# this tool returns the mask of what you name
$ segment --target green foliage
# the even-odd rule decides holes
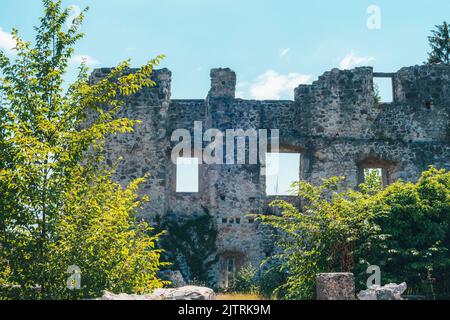
[[[382,174],[381,169],[364,169],[364,183],[359,186],[359,189],[365,194],[374,194],[382,190],[383,188]]]
[[[450,39],[449,28],[448,24],[445,20],[442,25],[437,25],[435,30],[432,31],[432,35],[428,38],[431,49],[431,52],[429,53],[428,64],[441,64],[450,65]]]
[[[4,288],[9,285],[8,281],[7,280],[9,279],[11,272],[11,270],[6,261],[3,261],[0,270],[0,291],[3,287]],[[1,301],[1,297],[0,295],[0,299]]]
[[[286,280],[286,275],[283,271],[279,271],[281,266],[278,261],[271,259],[266,261],[258,268],[253,267],[252,265],[244,266],[237,272],[233,286],[233,287],[226,290],[234,293],[265,297],[269,299],[277,299],[278,297],[282,297],[286,294],[279,288]]]
[[[55,234],[58,238],[51,250],[50,258],[56,258],[49,267],[55,277],[51,283],[57,284],[50,290],[54,295],[59,289],[62,297],[67,291],[58,284],[67,278],[66,270],[62,269],[57,273],[58,268],[74,264],[81,268],[83,284],[82,290],[73,292],[69,297],[73,298],[96,297],[100,296],[104,288],[116,293],[131,292],[140,294],[149,293],[164,284],[157,276],[157,272],[163,264],[159,263],[161,252],[154,247],[159,235],[150,236],[154,231],[143,221],[137,221],[133,213],[146,198],[138,199],[136,192],[143,179],[138,179],[132,182],[124,190],[119,184],[111,182],[111,171],[107,170],[96,172],[94,177],[86,178],[85,172],[79,172],[75,177],[76,181],[66,194],[67,201],[57,222]]]
[[[254,267],[252,265],[248,265],[243,267],[237,272],[234,284],[232,290],[233,292],[242,293],[254,294],[258,295],[260,292],[260,281],[258,275],[258,270]]]
[[[212,217],[207,213],[205,213],[185,220],[181,220],[178,215],[164,217],[164,221],[160,222],[160,229],[168,231],[161,239],[161,245],[165,250],[165,260],[173,262],[172,268],[180,270],[183,274],[184,278],[196,284],[200,283],[210,286],[214,285],[209,275],[210,268],[218,261],[216,244],[217,236],[217,228]]]
[[[272,299],[281,299],[286,296],[286,289],[282,286],[287,280],[288,273],[285,271],[281,262],[274,259],[269,259],[263,263],[262,267],[260,271],[260,279],[259,283],[260,287],[259,291],[262,296]]]
[[[437,295],[449,297],[450,253],[450,172],[432,168],[424,172],[416,184],[396,182],[375,196],[374,203],[372,210],[376,215],[376,223],[380,226],[383,235],[374,248],[363,258],[372,264],[380,266],[382,273],[382,279],[386,282],[399,282],[406,281],[412,292],[419,292],[423,294],[431,294],[430,299]],[[434,293],[427,291],[432,284]]]
[[[275,201],[271,205],[281,208],[281,216],[261,215],[258,219],[278,230],[277,245],[281,250],[275,258],[283,260],[282,268],[288,273],[287,282],[279,288],[287,293],[283,298],[290,299],[313,299],[316,275],[321,272],[349,272],[354,264],[352,252],[365,249],[361,239],[368,239],[376,232],[376,228],[369,223],[371,216],[368,212],[371,205],[370,196],[353,190],[338,192],[343,178],[333,177],[325,181],[320,187],[304,182],[295,183],[293,187],[304,202],[303,210],[299,211],[296,207],[285,201]],[[372,191],[369,186],[364,186],[365,190]]]
[[[260,220],[276,229],[279,233],[277,244],[281,252],[277,257],[288,274],[287,281],[279,288],[287,291],[283,298],[292,299],[312,299],[314,295],[315,280],[317,273],[328,272],[354,272],[360,289],[364,287],[367,277],[365,270],[370,265],[378,265],[381,269],[383,283],[407,281],[411,293],[433,294],[429,297],[449,297],[450,253],[450,173],[431,167],[428,171],[424,172],[416,184],[399,181],[382,190],[380,176],[375,170],[367,172],[366,183],[359,187],[359,191],[347,190],[339,190],[338,186],[341,179],[334,177],[325,181],[322,186],[313,186],[302,181],[295,185],[299,196],[303,199],[305,204],[301,211],[285,201],[276,201],[272,205],[281,208],[282,216],[259,216]]]
[[[381,103],[381,96],[379,86],[376,84],[374,84],[374,100],[376,105],[377,103],[377,105]]]
[[[143,179],[134,180],[128,187],[124,188],[110,180],[115,169],[106,166],[103,155],[103,146],[106,135],[130,132],[139,121],[114,117],[123,103],[123,97],[153,85],[151,73],[162,57],[151,60],[134,74],[128,74],[129,62],[122,63],[97,84],[89,84],[87,67],[82,63],[76,82],[66,86],[63,77],[73,52],[73,46],[83,36],[78,30],[84,18],[85,9],[68,30],[64,28],[70,12],[61,8],[61,1],[44,0],[45,12],[37,28],[36,43],[24,42],[15,29],[12,34],[17,44],[15,57],[10,58],[0,51],[0,102],[0,248],[0,278],[7,286],[16,285],[20,288],[17,298],[44,298],[51,299],[92,297],[104,290],[132,292],[146,292],[164,284],[155,276],[159,266],[160,251],[154,248],[158,237],[145,223],[136,220],[136,210],[146,198],[138,198],[137,189]],[[66,289],[67,269],[71,264],[81,267],[83,289],[77,292],[70,292]],[[97,114],[90,124],[86,124],[86,114]],[[110,106],[106,112],[102,106]]]

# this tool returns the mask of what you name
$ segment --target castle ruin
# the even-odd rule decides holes
[[[111,163],[119,157],[123,158],[117,173],[117,180],[124,184],[137,177],[150,173],[150,178],[142,187],[141,193],[149,195],[150,200],[140,213],[151,221],[170,221],[181,224],[199,217],[207,217],[211,222],[215,235],[192,235],[192,241],[200,243],[212,241],[211,252],[205,253],[204,262],[208,262],[207,273],[214,285],[227,287],[240,267],[247,264],[257,265],[275,250],[267,229],[247,215],[253,213],[270,213],[269,203],[277,197],[266,195],[266,178],[261,173],[261,165],[212,165],[200,164],[198,168],[198,193],[176,192],[176,165],[171,160],[171,151],[174,145],[171,141],[172,131],[182,128],[192,131],[195,121],[202,121],[203,128],[232,129],[280,129],[280,152],[300,154],[299,179],[317,183],[333,175],[345,176],[347,187],[355,187],[364,180],[364,168],[381,169],[384,184],[388,184],[398,179],[413,181],[430,165],[450,170],[450,67],[442,65],[403,67],[397,73],[376,73],[368,66],[345,71],[336,69],[326,72],[310,85],[301,85],[296,88],[294,101],[256,101],[235,98],[236,74],[229,69],[212,69],[211,74],[211,89],[206,99],[171,99],[171,72],[166,69],[154,71],[155,87],[146,89],[127,99],[124,107],[117,116],[142,120],[133,133],[110,136],[104,148]],[[393,101],[389,103],[378,103],[374,98],[374,80],[377,76],[392,79]],[[194,272],[186,254],[183,242],[174,254],[175,264],[188,282]],[[91,76],[93,81],[105,76],[111,69],[96,69]],[[294,202],[299,202],[296,197],[283,197]]]

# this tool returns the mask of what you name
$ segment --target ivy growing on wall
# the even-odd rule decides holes
[[[213,285],[211,276],[209,272],[213,264],[218,261],[216,244],[217,234],[217,227],[209,213],[205,212],[200,215],[187,218],[180,218],[180,214],[170,214],[160,218],[160,227],[167,232],[161,240],[161,245],[165,252],[165,260],[173,263],[171,269],[180,271],[187,282],[208,285]]]

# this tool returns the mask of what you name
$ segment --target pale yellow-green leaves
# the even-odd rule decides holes
[[[118,292],[145,293],[166,284],[158,278],[157,272],[161,265],[160,258],[161,252],[156,245],[159,235],[143,221],[136,217],[137,210],[147,198],[138,196],[138,188],[146,178],[139,178],[124,187],[113,181],[115,166],[107,167],[103,152],[103,145],[106,138],[112,135],[130,133],[140,123],[139,119],[119,118],[117,113],[123,105],[124,98],[154,84],[153,71],[163,57],[160,55],[132,73],[129,61],[121,63],[102,79],[90,84],[86,65],[80,65],[77,81],[67,86],[63,82],[73,50],[73,45],[82,37],[79,28],[87,9],[83,11],[70,28],[65,27],[70,11],[62,9],[61,1],[44,0],[44,14],[35,30],[37,34],[34,42],[25,42],[14,29],[13,36],[17,44],[15,57],[11,59],[0,51],[0,285],[6,283],[7,288],[17,284],[21,289],[0,294],[16,298],[31,298],[70,299],[98,297],[104,289]],[[73,265],[80,267],[82,272],[82,290],[72,292],[66,288],[67,268]]]

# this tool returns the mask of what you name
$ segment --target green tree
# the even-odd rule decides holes
[[[372,211],[376,217],[375,221],[385,235],[364,258],[371,264],[378,265],[381,269],[383,282],[407,282],[410,292],[426,295],[430,298],[450,298],[450,251],[450,172],[431,168],[423,173],[417,183],[404,183],[399,181],[391,185],[380,193],[374,196]]]
[[[357,262],[354,257],[371,246],[371,239],[377,236],[377,228],[371,221],[373,217],[369,210],[372,205],[371,196],[380,186],[379,180],[371,177],[371,184],[364,185],[359,188],[365,192],[354,191],[350,189],[343,191],[340,186],[344,178],[333,177],[324,181],[322,185],[316,186],[306,182],[299,182],[292,185],[294,189],[303,202],[302,211],[286,201],[274,201],[271,206],[281,208],[281,215],[260,215],[258,219],[276,229],[276,243],[280,253],[272,257],[281,261],[280,271],[287,273],[287,281],[276,290],[275,294],[281,298],[290,299],[314,299],[316,274],[324,272],[350,272]]]
[[[281,216],[262,215],[258,219],[271,226],[277,231],[277,244],[280,254],[273,257],[281,261],[281,269],[287,273],[287,279],[277,290],[286,293],[280,298],[297,299],[310,299],[314,297],[316,274],[324,272],[353,272],[356,277],[358,289],[364,289],[367,279],[366,268],[371,265],[377,265],[381,268],[382,283],[407,281],[409,293],[425,295],[431,298],[448,298],[450,294],[450,198],[450,173],[432,167],[421,175],[417,183],[407,183],[398,181],[383,189],[378,169],[366,171],[366,182],[359,187],[358,191],[338,189],[340,178],[332,177],[318,187],[305,182],[296,183],[295,188],[304,203],[301,211],[286,201],[276,201],[271,205],[281,208]]]
[[[428,38],[431,49],[431,52],[428,53],[429,57],[428,60],[428,64],[441,64],[450,65],[450,39],[449,28],[448,24],[445,20],[442,25],[436,25],[436,30],[432,30],[432,35]]]
[[[140,121],[124,118],[116,119],[115,115],[123,104],[123,97],[133,94],[145,87],[153,86],[152,72],[163,56],[158,56],[134,73],[129,72],[129,62],[122,62],[103,79],[94,84],[89,84],[87,67],[84,63],[80,66],[77,80],[71,84],[64,83],[64,75],[74,51],[74,46],[84,35],[78,32],[87,8],[75,19],[69,28],[65,27],[71,11],[62,8],[61,1],[43,0],[45,12],[36,31],[37,35],[34,43],[24,41],[14,29],[12,35],[17,44],[12,58],[0,51],[0,237],[0,277],[4,283],[21,286],[18,298],[81,298],[94,296],[105,290],[132,292],[147,292],[164,284],[156,275],[160,262],[160,251],[154,248],[158,235],[144,222],[136,220],[136,210],[146,198],[138,198],[137,189],[144,179],[136,179],[126,189],[111,180],[115,168],[106,166],[102,151],[105,137],[109,135],[130,132]],[[81,267],[83,290],[70,293],[66,287],[67,269],[71,264]],[[86,114],[97,115],[86,125]]]

